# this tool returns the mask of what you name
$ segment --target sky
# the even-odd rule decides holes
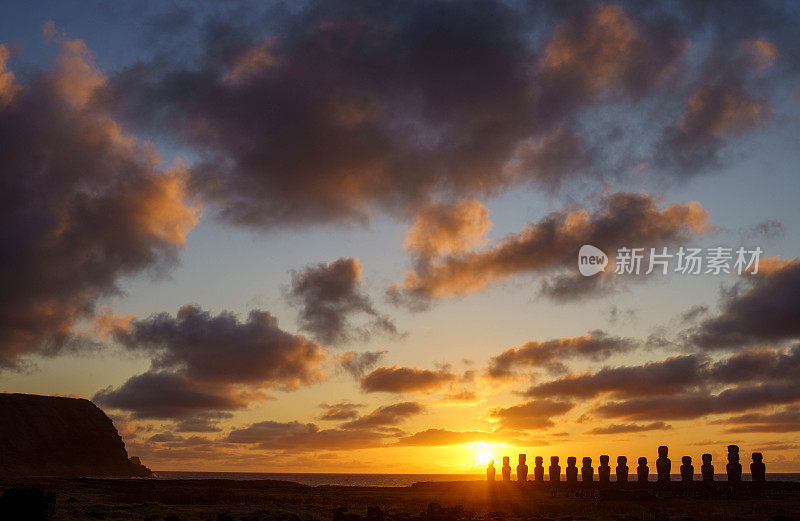
[[[800,472],[800,246],[798,112],[798,7],[795,3],[446,1],[336,2],[7,2],[0,10],[0,198],[2,255],[0,306],[0,391],[90,398],[113,419],[130,453],[157,470],[303,472],[479,473],[490,458],[618,455],[656,457],[657,445],[669,444],[672,459],[709,453],[723,469],[727,444],[740,444],[745,470],[752,451],[763,451],[768,472]],[[578,254],[584,244],[598,248],[605,267],[582,275]],[[702,264],[697,274],[682,268],[680,254],[695,248]],[[642,248],[641,271],[630,270],[622,248]],[[647,273],[651,254],[667,254],[666,265]]]

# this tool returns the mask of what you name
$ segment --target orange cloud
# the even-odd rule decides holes
[[[671,429],[673,427],[663,422],[653,422],[648,424],[636,424],[632,423],[624,424],[612,424],[605,427],[598,427],[587,431],[587,434],[597,435],[600,434],[621,434],[636,433],[657,430],[659,431]]]
[[[540,65],[545,76],[558,78],[593,97],[607,92],[624,89],[640,90],[636,83],[656,83],[674,71],[674,61],[685,51],[686,43],[663,37],[655,30],[641,27],[625,13],[623,9],[616,5],[602,4],[591,10],[587,15],[569,20],[557,27],[551,40],[547,43]]]
[[[93,321],[95,333],[105,340],[115,334],[124,334],[128,332],[131,321],[135,318],[135,314],[123,315],[108,308],[103,308],[101,312],[94,317]]]
[[[42,25],[43,34],[49,39],[53,39],[59,44],[59,53],[56,59],[51,78],[55,89],[62,99],[74,107],[81,108],[86,106],[99,88],[105,85],[107,78],[105,74],[95,66],[93,54],[83,40],[67,38],[63,31],[58,30],[51,20]]]
[[[105,74],[97,68],[84,41],[70,40],[51,23],[44,25],[45,34],[55,41],[60,49],[52,67],[34,75],[24,88],[17,86],[6,66],[8,47],[0,46],[0,132],[9,138],[3,159],[2,181],[9,203],[2,207],[2,222],[15,224],[0,230],[0,244],[17,253],[6,261],[10,263],[1,275],[4,291],[0,301],[0,366],[16,366],[27,352],[54,355],[65,349],[84,349],[92,343],[73,329],[78,321],[94,318],[97,300],[119,292],[118,278],[150,269],[164,268],[174,263],[188,233],[198,222],[199,207],[191,205],[184,172],[179,168],[160,170],[161,160],[152,147],[123,132],[106,107],[94,102],[97,93],[108,88]]]
[[[521,367],[539,367],[558,372],[567,370],[562,361],[571,358],[583,358],[596,361],[607,359],[614,354],[627,353],[638,345],[630,339],[607,336],[603,331],[595,331],[591,333],[577,337],[561,338],[542,342],[538,341],[525,342],[522,346],[509,348],[500,354],[492,357],[486,374],[492,378],[506,378],[516,376],[514,369]]]
[[[532,430],[545,429],[555,425],[551,418],[562,415],[575,408],[575,403],[567,401],[560,401],[545,399],[537,399],[513,406],[492,408],[487,411],[488,417],[497,422],[500,429],[511,430]]]
[[[248,49],[236,59],[228,72],[223,76],[223,80],[234,84],[242,82],[270,67],[274,65],[276,61],[275,55],[273,48],[275,41],[274,39],[266,39],[265,41]]]
[[[16,94],[21,88],[17,83],[14,74],[6,68],[6,63],[11,55],[11,51],[5,44],[0,44],[0,108],[10,103]]]
[[[507,443],[522,447],[531,447],[546,446],[550,443],[544,440],[519,439],[510,437],[507,433],[502,433],[482,431],[457,431],[439,428],[432,428],[397,439],[396,445],[401,446],[435,447],[444,446],[456,446],[474,443]]]
[[[771,41],[765,38],[759,38],[755,39],[745,39],[740,42],[740,47],[752,64],[757,70],[762,71],[772,66],[779,54],[777,46]]]
[[[407,367],[396,365],[390,367],[379,367],[361,379],[360,386],[365,392],[389,392],[393,393],[412,392],[423,392],[435,390],[450,382],[457,380],[458,376],[446,368],[434,370],[422,369],[418,367]]]
[[[416,216],[413,224],[406,234],[403,246],[406,251],[410,251],[422,257],[427,257],[458,253],[484,245],[487,241],[486,235],[494,224],[489,220],[489,210],[479,201],[472,199],[465,199],[452,204],[436,203],[421,210]]]
[[[718,138],[729,135],[741,134],[768,123],[772,116],[772,109],[765,101],[755,99],[742,90],[735,87],[717,83],[707,83],[699,86],[691,95],[687,103],[685,113],[678,125],[689,135],[701,139],[705,137],[713,137]]]
[[[708,213],[698,202],[671,205],[660,209],[655,198],[647,194],[620,192],[604,197],[598,210],[592,213],[585,209],[555,212],[517,233],[508,235],[489,248],[478,252],[468,252],[443,256],[406,273],[403,283],[389,287],[389,295],[398,302],[432,299],[471,293],[520,273],[532,272],[541,274],[573,267],[578,250],[584,244],[593,244],[605,251],[615,251],[620,245],[654,246],[682,239],[686,240],[709,230]]]

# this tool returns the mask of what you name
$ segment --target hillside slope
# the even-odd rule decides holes
[[[150,470],[129,460],[124,443],[109,417],[93,403],[85,399],[19,394],[0,394],[0,476],[97,476],[112,477],[151,476]]]

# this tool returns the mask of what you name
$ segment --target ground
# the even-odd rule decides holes
[[[660,498],[650,491],[639,491],[634,487],[623,494],[589,490],[569,495],[563,487],[554,497],[549,488],[512,484],[475,482],[431,483],[399,488],[371,487],[308,486],[278,481],[183,480],[151,480],[26,478],[0,480],[0,490],[12,487],[32,487],[56,492],[55,520],[163,520],[172,514],[182,521],[214,520],[222,513],[235,520],[246,519],[300,521],[332,520],[335,516],[342,521],[381,521],[402,521],[505,520],[542,521],[549,520],[678,521],[699,520],[728,521],[766,520],[781,516],[800,520],[800,486],[793,484],[775,490],[740,494],[732,498],[724,493],[708,497],[703,493],[684,493],[679,489]],[[380,507],[380,514],[373,508],[370,516],[365,516],[368,507]],[[444,510],[429,506],[430,502],[439,504]]]

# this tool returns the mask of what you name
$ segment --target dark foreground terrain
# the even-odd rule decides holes
[[[402,488],[322,486],[313,487],[277,481],[182,480],[25,478],[0,480],[0,491],[20,487],[39,489],[41,495],[55,499],[54,520],[145,520],[194,521],[198,520],[373,521],[521,521],[609,520],[620,521],[715,520],[800,520],[800,490],[797,483],[773,484],[766,490],[743,489],[733,494],[721,483],[712,492],[701,487],[685,488],[677,484],[667,490],[632,486],[624,489],[560,488],[555,493],[548,487],[529,484],[472,482],[424,483]],[[21,517],[0,514],[0,519],[29,519]]]

